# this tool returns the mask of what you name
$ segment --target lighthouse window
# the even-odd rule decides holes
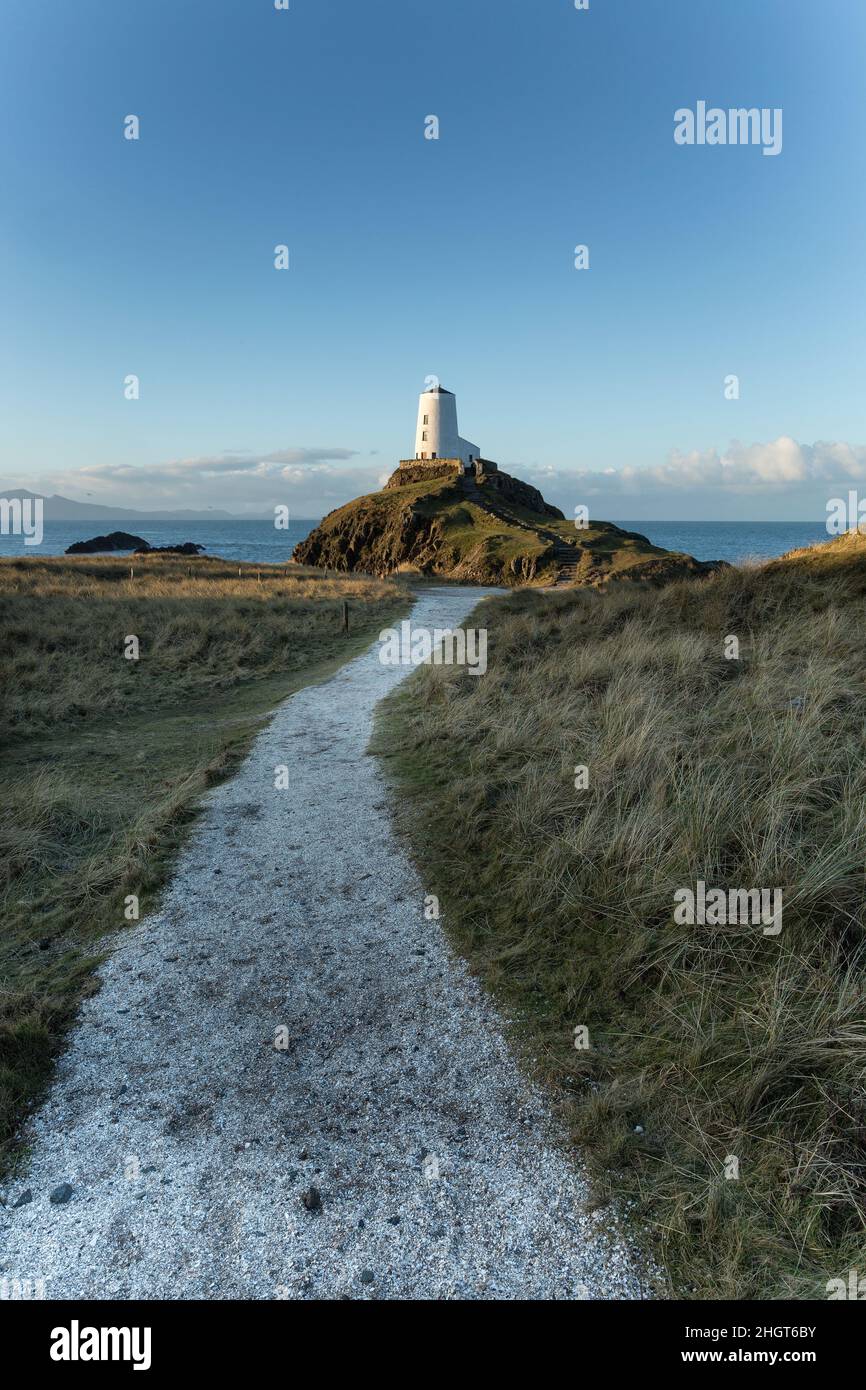
[[[423,430],[422,435],[422,442],[426,442],[427,440],[427,432]]]
[[[423,424],[426,425],[429,423],[429,417],[426,413],[423,417]]]

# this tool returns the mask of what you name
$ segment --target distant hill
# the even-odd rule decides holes
[[[43,515],[46,521],[112,520],[132,519],[162,521],[187,521],[232,520],[237,519],[227,512],[215,509],[199,510],[180,509],[160,510],[142,510],[80,502],[57,495],[46,497],[21,488],[13,489],[0,489],[0,496],[10,499],[40,499],[44,502]]]
[[[655,546],[645,537],[602,521],[592,521],[580,531],[536,489],[486,463],[479,475],[466,475],[460,462],[444,460],[433,463],[410,463],[397,469],[380,492],[361,497],[331,512],[293,551],[293,560],[306,565],[384,575],[402,570],[476,583],[567,587],[604,585],[613,578],[663,583],[670,579],[709,573],[719,562],[703,562]]]

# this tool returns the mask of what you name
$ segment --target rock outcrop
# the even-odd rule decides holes
[[[460,460],[439,460],[430,462],[424,461],[402,463],[387,480],[384,486],[385,490],[400,488],[417,483],[428,482],[443,478],[455,480],[462,478],[464,474],[464,468]]]
[[[476,470],[476,480],[479,486],[500,494],[502,498],[528,510],[559,520],[564,520],[564,514],[556,507],[546,502],[538,489],[514,477],[497,469],[492,471]]]
[[[678,577],[707,574],[716,566],[654,546],[647,538],[605,522],[592,522],[580,531],[535,488],[481,461],[475,471],[466,472],[457,460],[409,461],[392,475],[380,492],[363,496],[330,513],[293,552],[295,562],[342,571],[359,571],[383,575],[402,570],[469,583],[548,586],[602,586],[612,579],[625,578],[659,584]]]
[[[145,541],[134,553],[138,555],[167,554],[177,554],[187,556],[194,556],[205,552],[205,547],[199,544],[191,542],[155,547],[150,546]]]
[[[141,547],[148,548],[148,543],[140,537],[121,531],[116,531],[105,535],[97,536],[91,539],[74,543],[66,549],[65,554],[88,554],[119,551],[134,551]]]
[[[69,555],[132,551],[137,556],[156,554],[178,554],[188,556],[193,556],[204,552],[205,547],[197,543],[189,542],[173,545],[154,547],[142,538],[126,532],[119,531],[73,543],[64,552]]]

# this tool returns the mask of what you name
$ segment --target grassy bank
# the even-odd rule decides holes
[[[452,474],[393,486],[402,473],[400,469],[380,492],[359,497],[332,512],[297,546],[295,554],[307,564],[390,575],[408,567],[423,575],[471,584],[522,586],[529,583],[548,587],[558,578],[564,559],[570,562],[570,583],[599,586],[621,577],[660,583],[704,570],[702,564],[689,556],[665,551],[642,536],[603,521],[590,521],[585,529],[546,513],[540,492],[505,474],[490,475],[479,482]]]
[[[152,906],[203,790],[232,770],[275,704],[303,685],[326,678],[409,606],[407,593],[398,583],[282,567],[239,566],[215,560],[166,557],[44,559],[0,560],[0,638],[3,654],[3,795],[0,816],[0,1166],[9,1161],[14,1130],[49,1073],[52,1058],[84,992],[91,988],[94,958],[125,925],[124,901],[136,894],[142,915]],[[139,660],[124,658],[127,637],[139,640]],[[343,603],[349,603],[349,635],[342,631]]]
[[[378,747],[404,794],[402,817],[429,891],[440,894],[447,930],[513,1017],[516,1041],[553,1095],[591,1166],[600,1196],[622,1194],[656,1247],[678,1295],[714,1298],[826,1297],[826,1281],[866,1265],[866,981],[864,977],[864,866],[866,862],[866,543],[858,536],[781,560],[651,592],[623,584],[606,592],[519,593],[484,605],[473,620],[489,629],[489,672],[481,679],[444,666],[419,672],[389,699],[377,735]],[[727,888],[781,887],[784,925],[776,937],[753,925],[687,926],[674,922],[674,893],[699,881]],[[724,640],[739,637],[740,660],[725,660]],[[578,765],[588,767],[588,788],[574,787]],[[579,1027],[588,1029],[588,1049],[574,1046]]]

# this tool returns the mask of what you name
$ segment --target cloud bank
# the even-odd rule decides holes
[[[244,450],[228,450],[218,454],[143,465],[101,464],[16,480],[14,484],[47,494],[55,493],[80,501],[134,508],[172,509],[179,508],[201,509],[212,507],[239,515],[262,516],[279,504],[289,505],[291,515],[317,517],[359,494],[380,487],[381,465],[360,462],[359,451],[347,448],[290,446],[262,454]]]
[[[784,435],[771,442],[746,445],[734,440],[723,454],[716,450],[672,451],[664,463],[641,468],[629,466],[596,470],[532,468],[533,480],[569,515],[580,502],[588,504],[593,515],[603,515],[599,500],[621,515],[712,519],[723,514],[734,519],[823,518],[826,500],[840,491],[866,482],[866,447],[823,440],[807,446]]]
[[[823,440],[807,446],[783,435],[772,442],[744,445],[735,440],[724,450],[672,451],[663,463],[644,467],[569,469],[502,461],[500,467],[534,482],[569,516],[577,504],[586,503],[595,516],[712,519],[823,518],[827,499],[851,487],[866,486],[866,446]],[[373,456],[351,448],[289,446],[263,454],[237,448],[217,454],[146,465],[103,464],[6,482],[47,493],[55,492],[80,500],[127,507],[223,509],[238,515],[260,516],[285,503],[294,516],[318,517],[358,495],[379,489],[391,470]]]

